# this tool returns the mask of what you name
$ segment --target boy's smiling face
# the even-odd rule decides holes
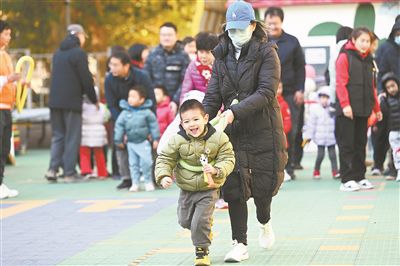
[[[189,135],[193,137],[198,137],[203,133],[208,122],[209,118],[208,114],[203,114],[201,110],[199,109],[191,109],[181,113],[181,124],[187,135]]]
[[[390,95],[394,96],[398,93],[399,89],[397,83],[393,80],[389,80],[385,83],[385,87],[387,91]]]

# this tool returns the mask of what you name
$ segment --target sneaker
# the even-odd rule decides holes
[[[390,176],[386,176],[385,180],[390,181],[396,180],[396,177],[394,176],[388,175]]]
[[[145,190],[148,192],[156,190],[155,189],[154,185],[152,184],[154,183],[149,182],[151,183],[146,183],[145,186]]]
[[[116,188],[120,190],[121,189],[129,189],[132,185],[132,180],[130,179],[124,179]]]
[[[382,174],[381,170],[377,168],[373,168],[371,172],[371,175],[374,176],[381,176]]]
[[[259,244],[262,248],[271,249],[275,241],[275,236],[272,228],[271,221],[271,219],[269,222],[263,225],[261,224],[260,228],[259,239]]]
[[[349,192],[356,191],[360,190],[360,185],[353,180],[349,181],[345,183],[342,183],[340,187],[341,192],[342,191]]]
[[[374,187],[371,182],[366,179],[362,179],[362,180],[358,182],[359,185],[361,189],[370,189],[374,188]]]
[[[49,169],[45,174],[44,176],[48,181],[52,183],[57,182],[57,172],[53,170]]]
[[[129,189],[130,192],[138,192],[139,190],[139,185],[135,184],[132,184],[130,188]]]
[[[91,173],[82,175],[83,177],[83,179],[87,180],[90,181],[88,180],[93,180],[97,178],[98,177],[94,174]]]
[[[302,170],[305,168],[299,163],[297,163],[293,165],[293,169],[296,170]]]
[[[337,170],[333,170],[335,171],[332,171],[332,177],[335,179],[339,179],[340,178],[340,174]]]
[[[320,170],[314,170],[313,174],[313,178],[318,180],[321,179],[320,172]]]
[[[220,209],[227,209],[228,207],[228,203],[223,200],[225,199],[219,199],[215,204],[215,208]]]
[[[232,250],[227,253],[224,259],[225,262],[240,262],[249,258],[249,256],[247,246],[242,243],[238,243],[237,240],[234,240],[232,244],[233,246]]]
[[[20,193],[17,190],[9,189],[4,183],[0,185],[0,199],[11,198],[11,197],[15,197]]]
[[[400,182],[400,170],[398,170],[398,172],[396,180],[398,182]]]
[[[288,182],[291,181],[291,176],[286,172],[288,171],[284,170],[284,182]]]
[[[196,251],[195,266],[207,266],[211,265],[209,257],[209,252],[207,248],[196,247]]]
[[[64,178],[64,182],[67,183],[79,183],[84,182],[89,180],[86,179],[82,176],[78,174],[75,174],[70,176],[65,176]]]

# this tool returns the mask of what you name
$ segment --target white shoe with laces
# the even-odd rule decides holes
[[[129,189],[130,192],[138,192],[139,190],[139,186],[136,184],[132,184],[130,188]]]
[[[260,226],[259,241],[259,245],[263,248],[267,249],[271,249],[275,241],[275,236],[272,228],[271,221],[271,219],[269,222],[263,225],[262,223]]]
[[[359,185],[361,189],[370,189],[374,188],[374,187],[370,181],[366,179],[362,179],[362,180],[358,182]]]
[[[232,250],[227,253],[224,259],[225,262],[240,262],[249,258],[249,256],[247,246],[242,243],[238,243],[237,240],[234,240],[232,244],[233,246]]]
[[[145,185],[145,189],[147,192],[152,191],[156,190],[155,189],[154,185],[151,183],[146,183]]]
[[[341,192],[342,191],[349,192],[361,190],[359,189],[361,188],[359,184],[353,180],[349,181],[345,183],[342,183],[340,187]]]
[[[4,183],[0,185],[0,199],[11,198],[11,197],[15,197],[20,193],[17,190],[9,189]]]

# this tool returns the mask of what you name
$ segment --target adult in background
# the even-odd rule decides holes
[[[67,29],[67,35],[54,55],[52,65],[51,84],[49,100],[50,114],[50,119],[52,131],[51,152],[50,166],[45,176],[49,182],[53,182],[57,181],[57,174],[60,168],[63,168],[64,176],[66,182],[72,182],[79,181],[81,178],[77,173],[75,168],[77,163],[81,138],[82,114],[82,108],[83,94],[86,94],[88,98],[92,103],[97,104],[97,99],[94,87],[94,83],[92,75],[88,67],[88,56],[82,48],[85,44],[86,34],[82,26],[78,24],[70,24]]]
[[[167,22],[160,27],[160,44],[152,50],[145,64],[144,68],[148,73],[154,86],[156,84],[165,86],[171,99],[170,107],[173,111],[174,115],[176,114],[179,102],[181,84],[184,78],[185,72],[190,60],[188,56],[180,45],[177,44],[177,28],[173,23]]]
[[[300,162],[302,156],[301,139],[301,128],[303,127],[304,101],[305,66],[305,60],[302,48],[297,38],[285,32],[282,28],[282,24],[284,20],[284,13],[282,9],[278,7],[270,7],[266,12],[264,18],[267,28],[269,39],[277,44],[278,48],[278,54],[281,65],[281,81],[283,85],[283,96],[285,100],[289,105],[291,114],[292,124],[292,129],[288,136],[289,148],[288,146],[289,161],[286,169],[289,175],[294,179],[294,167],[301,169]]]
[[[147,99],[152,100],[152,111],[156,114],[156,102],[154,93],[150,79],[147,73],[144,71],[131,65],[131,61],[127,53],[123,52],[117,52],[111,55],[109,63],[110,72],[105,79],[105,93],[106,101],[111,113],[111,117],[114,123],[114,124],[122,110],[119,104],[120,100],[127,100],[128,98],[129,90],[136,85],[141,85],[147,90]],[[122,178],[122,182],[117,187],[117,189],[123,189],[130,188],[132,185],[129,169],[128,154],[126,149],[116,148],[116,155],[119,168],[119,172]]]
[[[131,63],[133,67],[138,67],[136,68],[142,69],[143,68],[149,54],[149,49],[146,45],[140,44],[134,44],[128,49],[128,53],[131,59]]]
[[[262,248],[271,248],[275,239],[270,219],[271,201],[283,180],[285,166],[287,162],[287,155],[285,149],[286,143],[279,106],[276,96],[280,75],[280,66],[275,44],[268,42],[265,29],[260,22],[256,22],[254,11],[250,4],[238,0],[230,5],[226,13],[226,26],[223,33],[220,37],[220,42],[213,52],[215,59],[211,79],[203,103],[210,118],[214,118],[223,104],[227,110],[222,114],[229,124],[226,131],[233,145],[236,158],[235,170],[228,177],[222,189],[223,198],[229,203],[229,214],[232,232],[233,249],[225,255],[225,262],[239,262],[249,257],[247,246],[247,221],[248,217],[247,200],[253,196],[256,207],[257,219],[260,223],[259,244]],[[234,100],[239,100],[237,104],[231,105]]]

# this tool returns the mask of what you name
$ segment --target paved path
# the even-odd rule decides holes
[[[193,265],[194,253],[189,232],[178,227],[176,215],[176,203],[179,191],[175,188],[150,192],[129,193],[114,190],[119,181],[109,180],[78,184],[47,184],[42,176],[48,162],[48,150],[37,150],[17,158],[18,166],[6,168],[6,184],[20,191],[20,197],[1,201],[1,265]],[[376,188],[372,190],[351,193],[339,192],[339,182],[331,179],[328,159],[323,162],[322,181],[311,180],[314,153],[305,154],[303,163],[306,169],[297,172],[298,180],[285,184],[273,202],[272,221],[277,239],[273,249],[268,251],[261,249],[257,242],[258,230],[253,202],[249,201],[249,245],[250,259],[240,265],[400,265],[399,204],[399,183],[385,180],[381,177],[371,179]],[[224,255],[230,248],[230,225],[227,210],[217,210],[215,214],[214,239],[210,254],[213,265],[228,265],[223,262]]]

